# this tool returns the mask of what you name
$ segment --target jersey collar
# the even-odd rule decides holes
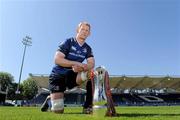
[[[81,48],[85,43],[84,41],[83,45],[80,44],[74,36],[74,41],[76,41]]]

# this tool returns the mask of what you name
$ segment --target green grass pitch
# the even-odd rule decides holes
[[[117,110],[118,116],[116,117],[104,117],[106,109],[101,109],[95,110],[93,114],[91,115],[82,114],[82,108],[80,107],[65,107],[65,109],[64,114],[55,114],[51,112],[41,112],[39,107],[0,107],[0,120],[180,120],[180,106],[158,106],[144,107],[146,106],[140,107],[123,107],[119,106],[121,107],[116,107],[116,112]]]

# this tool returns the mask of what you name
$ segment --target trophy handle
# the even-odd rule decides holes
[[[105,92],[107,100],[107,109],[105,117],[106,116],[116,116],[116,111],[114,106],[114,102],[113,101],[111,92],[110,87],[109,80],[109,76],[107,71],[105,71],[104,82]]]

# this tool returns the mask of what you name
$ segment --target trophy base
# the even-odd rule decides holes
[[[94,104],[93,109],[98,109],[107,108],[107,106],[103,105],[95,105]]]

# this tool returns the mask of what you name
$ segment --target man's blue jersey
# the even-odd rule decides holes
[[[65,59],[67,59],[73,61],[82,62],[86,59],[90,57],[93,57],[93,54],[90,46],[86,43],[84,43],[81,47],[78,43],[75,38],[70,38],[60,44],[58,50],[59,51],[63,53],[64,53],[65,57]],[[73,69],[70,67],[71,68],[64,67],[57,65],[56,65],[53,67],[52,74],[65,74],[63,73],[70,69]]]

